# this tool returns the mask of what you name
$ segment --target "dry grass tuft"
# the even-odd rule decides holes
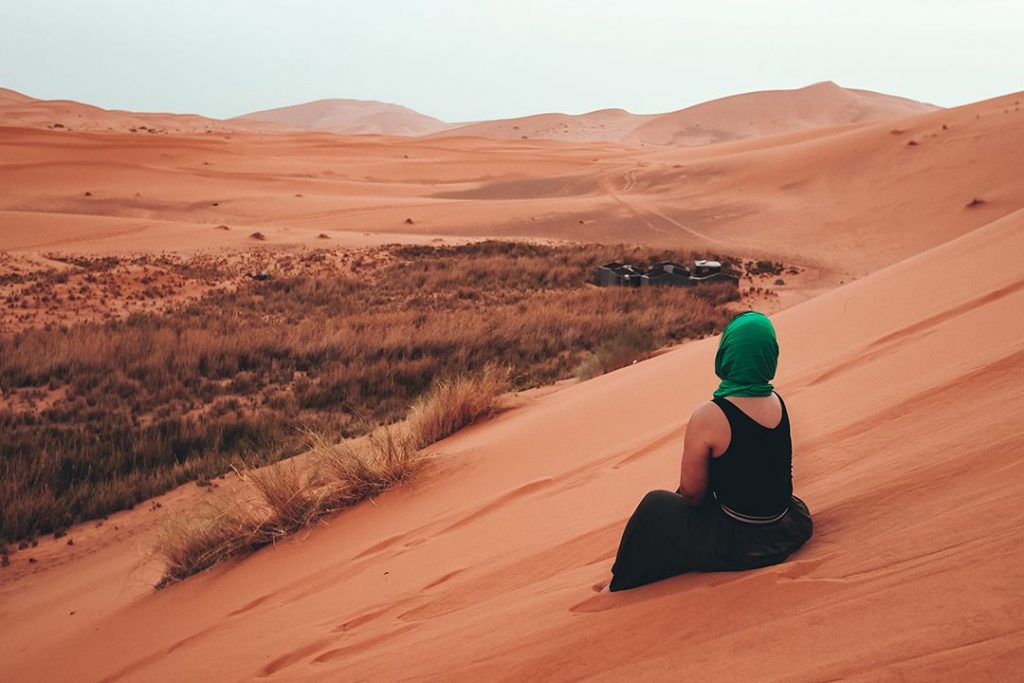
[[[324,493],[317,487],[311,486],[307,476],[299,467],[295,459],[290,459],[246,474],[247,479],[258,496],[259,501],[266,509],[268,514],[262,525],[262,534],[271,541],[294,532],[308,525],[320,515],[325,503]]]
[[[167,517],[156,544],[155,554],[165,562],[165,573],[157,585],[158,589],[209,568],[221,560],[250,553],[311,525],[329,513],[350,507],[410,480],[425,462],[407,431],[398,426],[386,426],[371,432],[362,447],[357,448],[346,442],[336,443],[318,431],[306,431],[310,447],[304,468],[294,459],[242,474],[249,487],[240,494],[207,500],[194,512]]]
[[[387,426],[372,432],[367,438],[365,448],[355,449],[347,442],[334,443],[318,434],[310,433],[311,446],[310,456],[318,475],[318,481],[326,490],[325,497],[332,508],[348,507],[375,496],[390,488],[406,483],[424,463],[424,458],[417,450],[407,432],[399,426]]]
[[[240,499],[221,497],[211,497],[185,515],[166,515],[156,543],[155,553],[165,563],[165,572],[156,588],[160,588],[204,570],[226,558],[262,546],[261,533],[263,521],[260,516],[262,509]]]
[[[613,336],[583,360],[577,368],[575,373],[578,380],[585,381],[631,364],[647,357],[655,346],[652,335],[642,330],[627,329]]]
[[[427,461],[420,449],[496,411],[509,384],[508,371],[489,364],[479,376],[463,376],[439,383],[412,407],[405,425],[389,425],[371,431],[359,448],[346,441],[336,442],[319,432],[307,429],[308,454],[302,466],[295,458],[241,474],[248,485],[247,490],[235,496],[207,501],[194,513],[167,517],[154,552],[165,562],[166,570],[157,589],[208,568],[227,557],[244,555],[310,525],[331,512],[347,508],[408,482]]]
[[[409,432],[414,443],[422,447],[443,439],[464,427],[497,411],[500,407],[501,396],[509,389],[509,371],[493,365],[487,365],[479,376],[461,376],[451,380],[438,381],[430,392],[413,405],[408,418]]]

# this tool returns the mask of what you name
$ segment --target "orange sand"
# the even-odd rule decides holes
[[[814,513],[817,534],[784,565],[746,573],[687,575],[626,593],[600,594],[624,521],[647,489],[675,487],[686,416],[712,390],[715,338],[701,340],[597,379],[533,397],[489,423],[472,427],[433,447],[438,463],[419,482],[350,511],[295,539],[156,593],[149,588],[161,569],[145,557],[157,512],[142,507],[72,531],[76,545],[46,539],[29,566],[22,551],[0,575],[0,661],[9,680],[319,680],[670,679],[690,675],[728,680],[1012,679],[1024,671],[1023,509],[1024,311],[1024,117],[1013,96],[887,122],[759,138],[693,149],[648,149],[533,141],[346,139],[315,135],[149,138],[0,129],[0,248],[25,250],[135,248],[230,247],[257,224],[279,243],[299,244],[316,232],[490,235],[630,240],[754,249],[814,264],[844,284],[774,315],[782,350],[778,380],[794,423],[796,489]],[[204,493],[187,486],[159,499],[172,513]]]

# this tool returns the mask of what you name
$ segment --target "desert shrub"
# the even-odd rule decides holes
[[[210,496],[204,499],[186,514],[165,516],[157,540],[154,553],[164,563],[165,572],[157,587],[162,587],[168,584],[207,569],[225,558],[266,545],[262,531],[263,520],[256,506],[237,497]]]
[[[782,263],[775,262],[768,260],[757,260],[749,269],[749,273],[752,275],[777,275],[783,271],[784,267]]]
[[[436,442],[454,433],[463,427],[495,412],[500,406],[501,397],[509,388],[509,373],[507,368],[499,368],[493,365],[487,365],[480,374],[472,376],[463,375],[450,379],[438,380],[432,389],[412,406],[408,419],[409,432],[413,442],[420,447]]]
[[[722,281],[703,283],[693,289],[693,295],[705,301],[713,306],[719,307],[731,302],[740,300],[739,288],[735,285],[731,283]]]
[[[424,458],[415,448],[409,434],[401,427],[385,426],[371,432],[360,447],[333,441],[320,432],[305,432],[310,448],[304,467],[293,459],[243,473],[246,486],[242,491],[223,496],[212,496],[186,512],[165,516],[153,553],[164,562],[165,571],[156,588],[161,588],[211,567],[224,559],[245,555],[277,541],[313,523],[329,513],[352,506],[408,481],[424,463]]]
[[[423,458],[417,450],[413,439],[406,429],[400,426],[385,426],[368,434],[365,448],[357,449],[347,442],[334,442],[315,432],[310,435],[311,442],[310,457],[318,474],[318,481],[327,489],[326,498],[334,507],[346,507],[373,497],[386,490],[409,480],[423,463]]]
[[[276,274],[272,280],[213,289],[201,298],[165,312],[50,329],[32,329],[0,338],[0,384],[25,398],[25,407],[0,407],[0,537],[12,541],[126,508],[185,482],[218,476],[243,460],[257,465],[292,457],[303,450],[302,424],[347,438],[364,434],[367,425],[399,421],[440,379],[484,375],[486,366],[507,367],[509,388],[524,389],[572,376],[580,363],[623,329],[646,330],[652,348],[718,332],[731,316],[724,305],[737,296],[735,287],[597,289],[587,284],[595,266],[616,258],[642,264],[707,256],[732,264],[730,257],[624,246],[482,242],[455,246],[390,246],[355,256],[366,264],[357,276],[346,270],[298,268]],[[200,259],[173,266],[179,275],[216,281],[235,277]],[[425,441],[447,430],[445,409],[431,415],[420,402]],[[81,268],[121,267],[122,261],[81,261]],[[304,262],[322,267],[333,252],[313,253]]]
[[[307,525],[318,516],[324,503],[324,498],[318,489],[310,484],[306,475],[293,458],[247,473],[246,477],[258,495],[260,503],[267,509],[267,515],[262,524],[264,535],[271,539],[287,535]]]
[[[583,381],[631,364],[646,357],[654,347],[654,335],[647,330],[639,329],[626,329],[618,332],[599,346],[577,366],[575,374],[578,379]]]

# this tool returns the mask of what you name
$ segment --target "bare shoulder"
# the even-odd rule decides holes
[[[712,401],[706,401],[695,408],[691,416],[687,432],[692,432],[692,437],[706,444],[711,448],[714,457],[724,452],[731,440],[731,431],[728,420],[721,408]]]
[[[723,425],[728,426],[728,421],[721,408],[712,401],[709,400],[702,403],[695,408],[690,419],[690,424],[709,428],[718,427]]]

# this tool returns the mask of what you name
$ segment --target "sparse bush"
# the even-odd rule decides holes
[[[638,329],[627,329],[618,332],[601,345],[576,368],[575,375],[581,382],[631,364],[646,357],[654,347],[653,336],[649,331]]]
[[[606,372],[599,356],[595,353],[590,353],[577,367],[574,374],[579,381],[585,381],[601,375]]]
[[[478,376],[459,376],[455,378],[438,381],[429,393],[420,399],[413,405],[408,418],[409,432],[413,441],[419,448],[447,437],[465,426],[490,415],[499,409],[501,396],[509,389],[509,373],[507,368],[503,369],[488,364]]]
[[[155,587],[161,588],[211,567],[221,560],[247,554],[281,539],[315,522],[326,514],[352,506],[408,481],[424,463],[424,458],[415,448],[409,434],[400,427],[386,426],[370,433],[362,447],[356,448],[347,443],[336,443],[317,431],[306,431],[310,446],[306,468],[293,459],[243,474],[249,487],[233,495],[212,497],[186,513],[166,516],[153,552],[164,562],[166,572]]]
[[[294,459],[289,459],[261,469],[246,473],[246,477],[258,495],[260,501],[266,508],[268,512],[262,524],[264,534],[269,540],[287,535],[307,525],[319,515],[324,501],[320,491],[310,485],[305,474],[300,469]]]
[[[320,482],[326,489],[325,499],[334,507],[347,507],[375,496],[388,489],[408,481],[425,461],[407,430],[399,426],[384,426],[370,433],[363,448],[358,450],[346,442],[334,443],[320,434],[310,433],[310,457]]]
[[[779,275],[783,270],[785,266],[781,263],[768,260],[757,260],[749,269],[749,273],[752,275],[759,275],[763,274],[768,275]]]
[[[362,435],[366,427],[351,414],[365,414],[367,424],[387,424],[399,419],[441,378],[481,375],[489,364],[508,369],[510,389],[527,388],[569,377],[589,354],[623,329],[642,329],[651,335],[651,348],[718,332],[731,316],[723,304],[737,297],[736,287],[707,284],[695,288],[597,289],[587,284],[595,266],[627,254],[634,264],[687,260],[687,254],[668,250],[596,245],[549,246],[526,243],[482,242],[455,246],[391,246],[360,253],[334,271],[297,268],[268,281],[214,289],[199,300],[165,312],[50,329],[33,329],[0,338],[0,384],[25,398],[20,409],[6,403],[0,413],[0,536],[15,541],[131,506],[185,482],[216,477],[241,459],[258,466],[303,452],[300,424],[346,437]],[[224,281],[236,277],[203,260],[176,265],[178,275]],[[125,266],[124,260],[64,260],[94,273]],[[360,276],[350,276],[347,265],[362,260]],[[302,257],[321,265],[327,252]],[[110,284],[104,295],[124,297]],[[422,417],[422,424],[439,424],[444,420]],[[728,265],[729,257],[710,256]]]
[[[175,581],[207,569],[223,559],[264,545],[261,533],[261,527],[264,520],[260,518],[254,505],[241,499],[215,496],[205,498],[186,514],[166,515],[157,539],[155,553],[165,564],[165,572],[157,587],[163,587]]]

